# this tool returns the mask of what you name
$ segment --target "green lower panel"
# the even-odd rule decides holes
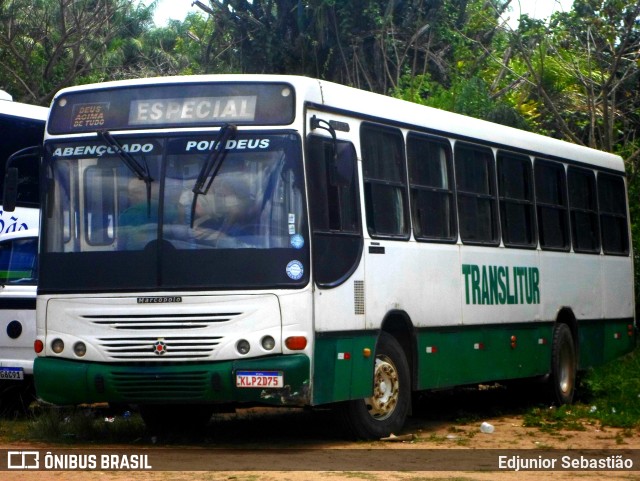
[[[342,333],[326,334],[316,337],[315,344],[315,358],[313,382],[313,404],[315,405],[353,399],[358,399],[371,396],[372,391],[375,347],[377,336],[373,331],[365,331],[358,335]],[[368,348],[369,355],[364,354]]]
[[[306,355],[291,355],[265,358],[193,364],[193,363],[148,366],[81,362],[55,358],[36,358],[34,365],[34,377],[38,396],[48,402],[60,405],[103,402],[142,403],[257,403],[300,406],[309,404],[310,361]],[[284,377],[284,388],[236,387],[236,371],[280,371]]]
[[[540,324],[536,323],[531,325],[496,325],[423,330],[418,333],[418,389],[422,390],[498,380],[522,378],[546,374],[549,370],[551,355],[552,323]]]
[[[579,326],[580,338],[580,368],[583,369],[594,366],[598,366],[632,351],[635,347],[636,343],[635,331],[633,325],[633,319],[622,319],[620,320],[600,320],[581,322]]]

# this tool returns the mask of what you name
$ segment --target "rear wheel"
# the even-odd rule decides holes
[[[377,344],[374,370],[373,387],[373,393],[371,397],[359,400],[348,401],[340,405],[340,410],[346,425],[354,436],[361,439],[378,439],[400,431],[404,425],[410,406],[411,394],[409,368],[404,352],[395,338],[386,332],[382,332]]]
[[[576,350],[572,333],[569,327],[565,324],[558,324],[554,330],[552,350],[550,385],[551,391],[554,398],[559,404],[570,404],[573,400],[576,385],[577,371],[577,359]]]

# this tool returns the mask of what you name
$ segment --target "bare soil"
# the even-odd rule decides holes
[[[465,390],[431,395],[415,403],[413,416],[409,419],[403,432],[396,435],[406,441],[350,441],[342,434],[336,419],[330,411],[293,409],[280,410],[259,408],[242,409],[231,415],[215,415],[201,439],[166,440],[153,438],[133,440],[130,444],[118,446],[94,443],[85,447],[90,449],[120,448],[138,453],[147,448],[166,448],[168,457],[172,456],[172,450],[222,449],[222,453],[240,450],[247,456],[260,456],[265,449],[297,449],[296,470],[307,461],[314,470],[248,471],[171,471],[136,472],[118,471],[76,472],[72,471],[0,472],[2,481],[85,481],[89,479],[105,480],[186,481],[198,480],[215,481],[301,481],[306,480],[342,481],[359,479],[372,481],[399,480],[501,480],[516,479],[525,481],[543,479],[572,480],[640,480],[640,471],[480,471],[371,471],[367,469],[336,471],[330,463],[318,469],[313,462],[321,455],[343,450],[351,455],[355,449],[370,457],[373,466],[391,450],[398,454],[410,450],[439,450],[448,455],[454,452],[462,458],[473,454],[473,450],[497,450],[496,455],[517,449],[530,450],[533,456],[545,449],[563,450],[598,449],[623,453],[640,448],[640,430],[605,427],[586,420],[579,423],[578,429],[550,431],[524,425],[524,413],[534,405],[547,409],[554,409],[530,397],[500,389],[486,392]],[[9,442],[0,438],[0,449],[67,449],[69,445],[23,442]],[[481,433],[480,426],[483,421],[495,426],[491,434]],[[75,443],[74,448],[84,447]]]

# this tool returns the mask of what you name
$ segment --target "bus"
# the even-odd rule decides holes
[[[19,196],[16,200],[18,207],[9,212],[0,205],[0,414],[23,412],[33,399],[33,363],[35,356],[32,345],[35,338],[35,331],[37,243],[39,223],[39,193],[38,184],[39,168],[37,156],[26,156],[20,161],[18,170]],[[12,153],[31,147],[42,145],[48,109],[41,107],[12,101],[12,96],[0,90],[0,184],[4,182],[5,164]]]
[[[53,98],[45,136],[39,278],[34,372],[38,397],[57,405],[106,402],[136,404],[151,429],[206,423],[214,409],[243,406],[326,406],[334,408],[354,436],[370,440],[402,431],[415,392],[523,378],[547,379],[548,392],[558,404],[572,402],[579,371],[619,357],[635,347],[633,273],[625,172],[621,157],[535,134],[311,78],[291,76],[213,75],[118,81],[63,89]]]
[[[35,318],[37,279],[38,224],[32,229],[0,234],[0,320],[2,327],[0,347],[0,414],[7,415],[26,412],[35,395],[33,384],[33,365],[34,361],[33,342],[35,338],[36,322]]]

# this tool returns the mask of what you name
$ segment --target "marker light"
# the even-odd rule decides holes
[[[261,341],[261,344],[264,349],[268,351],[273,350],[275,346],[275,340],[272,336],[266,335],[268,336],[263,337]]]
[[[79,357],[83,357],[86,353],[86,345],[82,342],[78,342],[74,344],[73,349],[75,354]]]
[[[250,343],[246,340],[242,339],[237,342],[236,347],[238,353],[242,355],[246,355],[250,350]]]
[[[57,338],[52,341],[51,346],[52,349],[54,353],[59,354],[64,350],[64,343],[61,339]]]
[[[42,352],[44,348],[44,345],[42,341],[38,339],[34,341],[34,351],[38,354]]]
[[[304,350],[307,345],[307,341],[306,337],[302,336],[293,336],[286,339],[285,342],[286,347],[290,350]]]

